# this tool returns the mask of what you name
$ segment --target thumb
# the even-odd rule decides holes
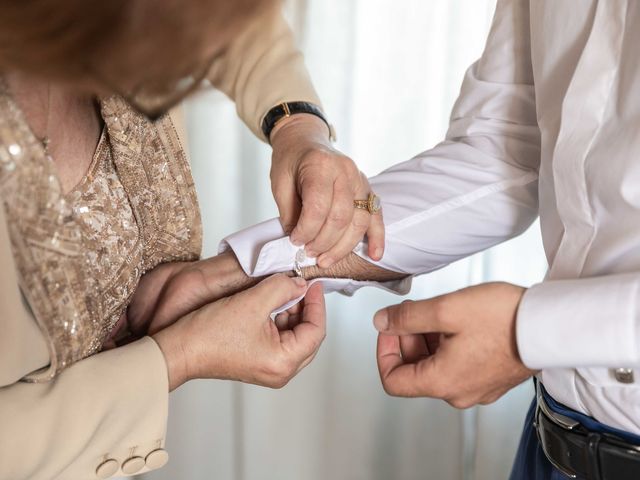
[[[284,274],[278,274],[269,277],[250,289],[243,292],[246,295],[250,295],[253,301],[268,314],[287,303],[305,294],[307,287],[307,283],[303,278],[295,277],[289,277]]]
[[[413,301],[406,301],[400,304],[387,307],[378,311],[374,317],[374,326],[381,333],[391,335],[405,335],[435,332],[443,332],[443,323],[439,309],[435,307],[436,299]]]

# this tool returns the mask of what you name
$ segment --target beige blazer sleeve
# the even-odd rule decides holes
[[[66,370],[54,381],[42,385],[17,381],[23,376],[48,364],[49,357],[45,341],[20,294],[6,226],[4,208],[0,205],[0,341],[0,480],[43,479],[85,480],[98,478],[97,471],[104,475],[111,469],[115,475],[123,475],[122,466],[130,457],[141,457],[142,472],[159,465],[165,452],[157,452],[164,444],[168,409],[168,383],[165,360],[157,344],[150,338],[85,359]],[[148,462],[143,461],[153,450]]]
[[[275,2],[275,8],[270,9],[253,21],[235,40],[223,56],[212,67],[209,77],[211,83],[235,101],[239,116],[258,137],[266,141],[260,127],[263,118],[270,109],[280,103],[288,101],[305,101],[321,106],[320,102],[305,66],[303,55],[296,47],[293,35],[283,16],[280,2]]]

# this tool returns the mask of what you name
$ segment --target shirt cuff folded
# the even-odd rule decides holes
[[[639,294],[640,278],[636,273],[583,279],[547,281],[532,287],[525,293],[518,310],[516,331],[518,348],[523,364],[533,369],[558,368],[603,367],[616,368],[640,365],[640,333],[637,327],[640,302]]]
[[[232,249],[245,273],[251,277],[260,277],[295,270],[296,263],[302,268],[316,265],[316,258],[307,258],[304,252],[304,246],[298,247],[293,244],[283,230],[279,220],[275,218],[240,231],[225,238],[219,245],[219,254]],[[321,278],[310,281],[309,286],[317,282],[322,282],[325,293],[338,292],[345,295],[351,296],[359,289],[366,286],[374,286],[390,292],[405,295],[411,290],[411,277],[400,280],[384,282],[358,281],[350,279]],[[298,303],[305,297],[301,297],[275,310],[275,314],[283,311]],[[362,243],[354,249],[355,253],[366,259]]]

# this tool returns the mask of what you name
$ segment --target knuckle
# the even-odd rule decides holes
[[[466,398],[462,397],[455,397],[455,398],[447,400],[447,403],[453,407],[460,410],[468,409],[474,405],[473,402]]]
[[[367,231],[371,221],[370,216],[367,212],[363,214],[354,214],[353,217],[352,224],[356,231],[363,233]]]
[[[433,307],[433,311],[435,316],[438,320],[443,321],[447,319],[451,311],[451,298],[448,294],[434,299]]]
[[[395,316],[391,316],[390,320],[398,327],[402,328],[407,326],[410,323],[411,319],[413,302],[409,301],[405,301],[398,305],[395,314]]]
[[[309,162],[310,170],[317,174],[333,174],[334,168],[334,157],[330,152],[318,150],[314,150],[305,155],[305,161]]]
[[[316,220],[320,220],[324,219],[325,215],[325,210],[323,204],[317,201],[313,201],[306,204],[307,210],[307,215],[309,219]]]
[[[351,218],[350,217],[351,212],[344,208],[336,208],[331,214],[329,218],[330,221],[338,226],[342,227],[346,227],[349,223]]]
[[[289,359],[283,356],[275,356],[270,363],[268,369],[268,376],[272,379],[271,384],[276,388],[283,388],[291,379],[295,371],[295,367]]]
[[[383,379],[382,382],[382,386],[385,393],[390,396],[399,396],[398,393],[397,388],[393,385],[387,379]]]
[[[283,388],[289,383],[289,379],[283,378],[276,378],[270,382],[268,386],[271,388],[278,390]]]

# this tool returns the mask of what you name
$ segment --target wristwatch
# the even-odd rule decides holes
[[[334,127],[328,121],[319,107],[307,102],[298,101],[294,102],[287,102],[279,104],[268,111],[263,120],[261,126],[262,132],[269,141],[271,133],[278,122],[293,115],[305,113],[313,115],[321,119],[327,125],[329,132],[329,139],[334,142],[336,138]]]

